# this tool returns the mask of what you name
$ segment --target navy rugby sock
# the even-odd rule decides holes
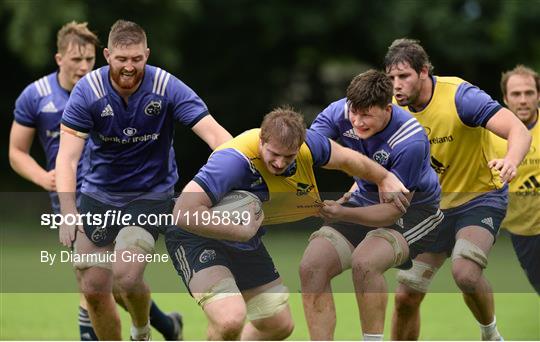
[[[150,320],[151,326],[161,333],[166,339],[170,338],[174,338],[174,325],[172,320],[170,316],[161,311],[154,301],[152,300],[150,310]]]
[[[80,341],[97,341],[98,339],[96,334],[92,326],[89,315],[88,316],[88,311],[83,308],[79,305],[79,315],[78,320],[80,336]]]

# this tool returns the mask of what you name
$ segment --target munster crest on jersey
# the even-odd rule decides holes
[[[389,157],[389,153],[383,149],[378,151],[373,154],[373,159],[378,163],[383,166],[387,163]]]
[[[151,100],[146,106],[144,110],[145,114],[152,117],[157,116],[160,114],[161,110],[161,100],[157,101]]]

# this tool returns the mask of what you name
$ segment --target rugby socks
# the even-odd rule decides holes
[[[480,328],[481,330],[482,340],[487,341],[499,341],[503,340],[500,334],[497,329],[496,322],[496,317],[494,317],[493,322],[487,325],[483,325],[479,323]]]
[[[370,334],[364,333],[363,336],[363,340],[366,341],[383,341],[383,334]]]
[[[132,325],[131,330],[131,339],[135,341],[141,341],[150,340],[150,323],[148,322],[145,326],[141,327],[136,327]]]
[[[161,333],[166,340],[175,340],[175,329],[174,324],[171,317],[160,310],[158,306],[152,300],[150,310],[150,323],[157,331]]]
[[[79,305],[79,315],[78,320],[80,336],[80,341],[97,341],[98,339],[96,334],[92,326],[89,315],[88,316],[88,311],[83,308]]]

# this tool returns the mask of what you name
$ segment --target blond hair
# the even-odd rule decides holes
[[[57,51],[61,53],[65,52],[70,44],[73,44],[79,46],[83,46],[87,44],[91,44],[97,47],[101,44],[96,34],[89,29],[86,22],[79,23],[75,21],[64,24],[57,34]]]
[[[147,39],[146,34],[143,28],[134,22],[123,20],[117,20],[113,25],[109,33],[108,42],[108,48],[110,49],[119,46],[126,46],[143,43],[146,48],[147,44]]]
[[[306,128],[305,123],[302,115],[293,110],[291,107],[278,107],[266,115],[265,116],[261,125],[261,129],[260,138],[263,143],[267,143],[271,140],[279,143],[286,147],[299,148],[305,142]]]

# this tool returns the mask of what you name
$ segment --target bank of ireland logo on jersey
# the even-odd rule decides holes
[[[384,166],[387,162],[389,158],[389,154],[387,151],[383,150],[378,150],[380,151],[376,151],[373,155],[373,160],[374,160],[381,165],[383,165]]]
[[[199,262],[202,263],[206,263],[215,259],[216,258],[216,254],[215,250],[210,249],[206,249],[200,254],[199,258]]]
[[[152,100],[146,106],[144,110],[144,113],[149,116],[153,117],[158,116],[161,112],[162,105],[161,104],[161,100],[158,101]]]
[[[128,127],[123,130],[123,132],[125,135],[130,137],[136,134],[137,133],[137,129],[136,128]]]

